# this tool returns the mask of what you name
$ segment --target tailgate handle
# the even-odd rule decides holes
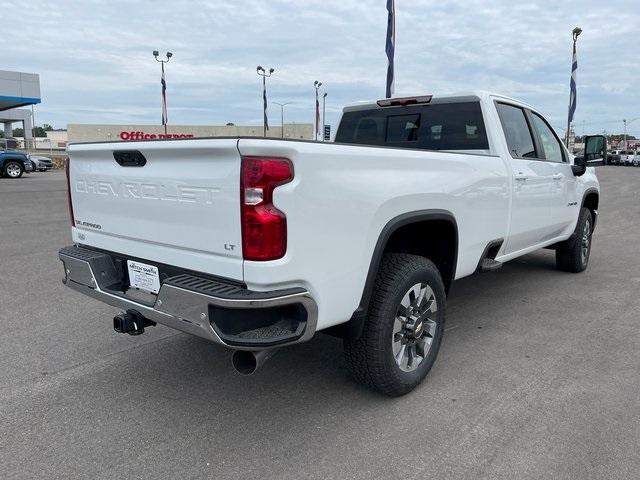
[[[143,154],[139,151],[135,151],[114,151],[113,154],[115,160],[120,166],[127,167],[143,167],[147,161]]]

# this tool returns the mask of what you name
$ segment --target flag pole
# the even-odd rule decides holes
[[[320,117],[319,94],[319,88],[324,84],[317,80],[314,81],[315,95],[315,116],[314,141],[318,141],[318,135],[320,128]]]
[[[266,139],[267,127],[267,113],[266,115],[267,107],[266,86],[266,76],[262,75],[263,85],[263,135]]]
[[[158,58],[159,56],[159,51],[153,51],[153,55],[156,61],[161,63],[161,84],[162,88],[161,92],[162,102],[162,124],[164,127],[164,131],[165,135],[167,134],[168,114],[166,96],[166,88],[165,73],[164,64],[169,62],[173,55],[173,52],[166,52],[166,60]]]
[[[394,60],[395,54],[396,33],[395,16],[395,0],[387,0],[388,22],[387,28],[386,47],[385,49],[388,60],[387,78],[386,87],[386,98],[390,98],[394,95],[395,85]]]
[[[573,43],[572,56],[572,62],[570,86],[570,95],[568,111],[567,126],[565,142],[567,149],[569,149],[570,131],[571,125],[576,108],[577,96],[576,78],[577,66],[577,62],[576,45],[578,36],[582,33],[582,29],[578,27],[575,27],[572,32]]]
[[[167,127],[168,120],[167,116],[166,95],[166,83],[164,67],[164,62],[161,63],[162,77],[162,87],[163,85],[162,94],[162,107],[163,111],[162,116],[164,128],[164,133],[166,137],[167,131],[168,125]]]
[[[266,78],[270,77],[274,73],[275,69],[273,68],[266,69],[259,65],[256,69],[258,75],[262,77],[263,89],[263,135],[266,139],[267,133],[269,129],[267,111],[268,107],[266,85]]]

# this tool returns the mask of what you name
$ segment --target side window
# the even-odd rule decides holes
[[[544,119],[532,111],[533,124],[538,133],[544,152],[544,156],[546,160],[559,163],[563,163],[564,159],[562,148],[557,138]]]
[[[497,108],[510,153],[515,158],[536,158],[536,153],[532,136],[524,112],[521,108],[510,105],[498,103]]]

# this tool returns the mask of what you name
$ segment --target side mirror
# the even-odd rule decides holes
[[[586,136],[584,140],[585,145],[584,152],[584,157],[587,165],[604,165],[607,155],[607,142],[605,137],[601,135],[596,135],[592,136]]]
[[[586,161],[585,157],[575,157],[574,162],[575,163],[571,166],[574,176],[583,176],[586,171]]]

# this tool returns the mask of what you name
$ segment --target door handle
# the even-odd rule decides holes
[[[528,176],[520,172],[519,173],[515,175],[515,180],[518,181],[522,182],[527,180],[528,178]]]
[[[564,175],[561,173],[557,173],[552,176],[553,180],[557,180],[558,181],[563,179]]]

